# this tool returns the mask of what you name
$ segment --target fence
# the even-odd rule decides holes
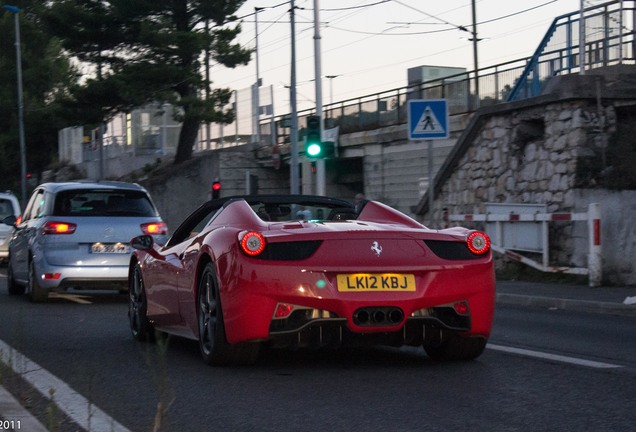
[[[445,222],[483,222],[487,224],[486,231],[491,238],[493,250],[511,259],[530,266],[540,271],[581,275],[587,275],[591,287],[600,286],[602,277],[601,216],[600,204],[593,203],[588,206],[588,211],[584,213],[563,212],[559,213],[520,212],[473,214],[445,214]],[[554,222],[573,222],[576,221],[586,221],[588,226],[588,268],[549,266],[549,253],[548,224]],[[535,239],[539,240],[538,245],[543,258],[541,264],[513,250],[523,249],[523,246],[511,244],[505,235],[505,224],[531,223],[535,225],[536,230]]]

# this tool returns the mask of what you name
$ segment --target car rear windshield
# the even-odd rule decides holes
[[[141,191],[125,190],[83,189],[62,191],[57,194],[55,199],[53,215],[56,216],[133,216],[150,217],[157,216],[157,212],[146,193]]]
[[[1,220],[10,215],[14,215],[14,211],[12,202],[8,199],[0,198],[0,220]]]

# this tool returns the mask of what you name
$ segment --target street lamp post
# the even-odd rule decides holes
[[[21,202],[23,209],[26,205],[26,174],[26,151],[24,127],[24,111],[22,75],[20,39],[19,14],[20,10],[18,7],[10,5],[4,5],[3,8],[13,13],[14,14],[15,30],[16,61],[17,79],[18,112],[19,130],[20,159],[21,169]]]
[[[330,87],[330,104],[333,104],[333,79],[334,79],[340,76],[341,75],[326,75],[325,78],[329,79]]]

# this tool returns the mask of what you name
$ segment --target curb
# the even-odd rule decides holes
[[[47,432],[46,428],[28,411],[3,387],[0,386],[0,416],[10,427],[4,430],[11,430],[18,431],[23,430],[31,432]]]
[[[497,303],[512,305],[559,309],[583,312],[636,317],[636,306],[610,302],[569,299],[540,296],[531,296],[514,294],[500,293],[496,295]]]

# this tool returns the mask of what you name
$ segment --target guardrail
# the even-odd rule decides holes
[[[601,216],[600,204],[593,203],[588,205],[588,211],[584,213],[563,212],[551,213],[521,213],[517,212],[476,214],[449,214],[445,211],[444,218],[447,227],[449,222],[483,222],[487,224],[486,231],[491,238],[493,250],[513,260],[530,266],[540,271],[581,275],[587,275],[591,287],[601,286],[602,276]],[[588,268],[553,266],[549,266],[549,253],[548,224],[552,222],[586,221],[588,226]],[[542,263],[537,262],[515,251],[513,246],[509,248],[506,240],[504,224],[514,224],[529,222],[535,225],[542,255]]]

